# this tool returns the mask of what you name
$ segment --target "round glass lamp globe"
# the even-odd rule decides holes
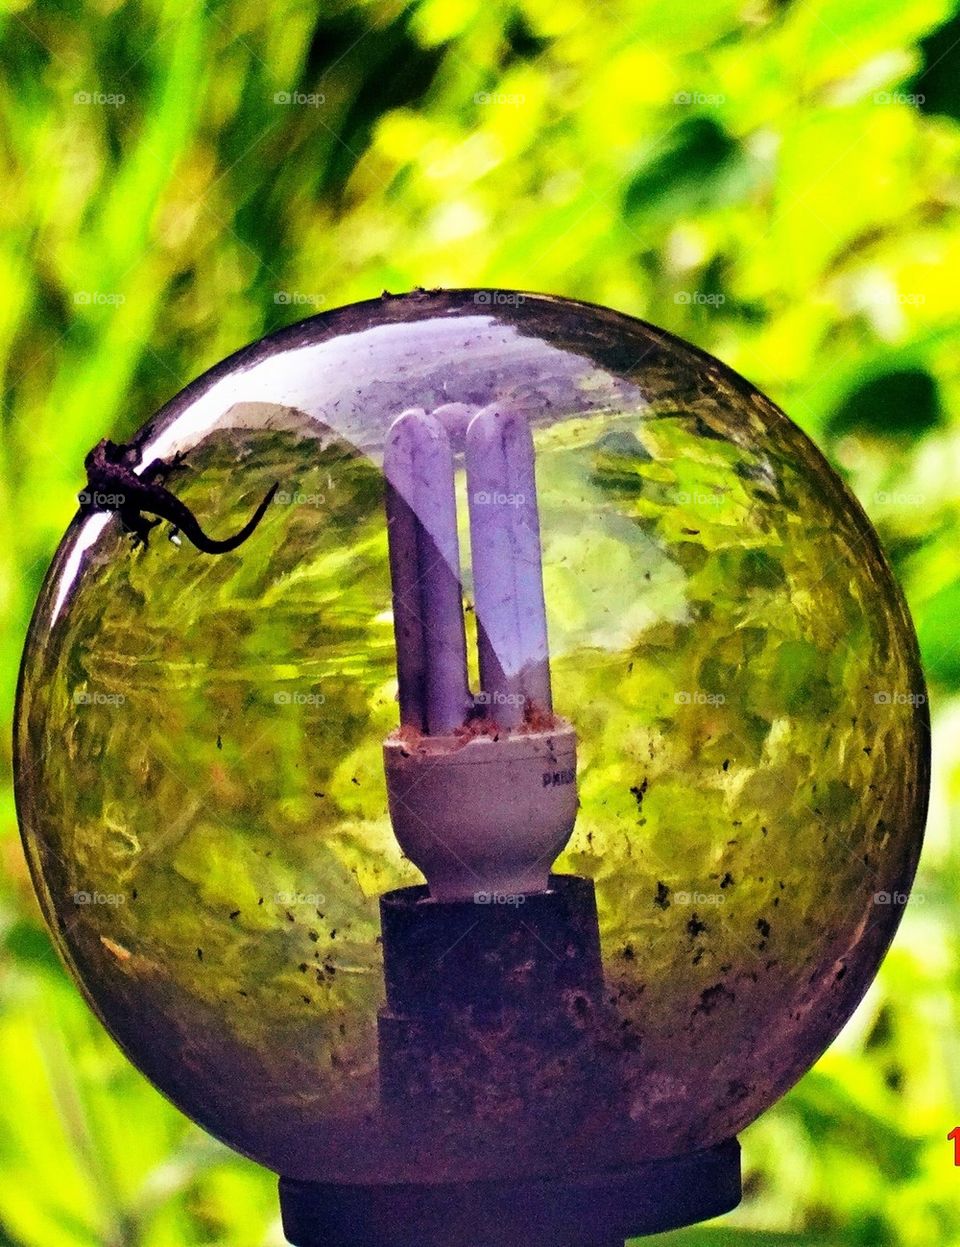
[[[284,1174],[334,1183],[534,1175],[562,1162],[672,1156],[730,1138],[780,1096],[824,1050],[862,997],[892,937],[918,861],[928,788],[927,710],[915,639],[903,601],[864,513],[812,443],[767,398],[716,360],[664,332],[605,309],[541,296],[466,291],[391,296],[317,316],[257,342],[192,383],[138,432],[141,461],[174,463],[166,484],[218,536],[237,530],[274,481],[280,484],[263,521],[242,547],[215,557],[166,539],[161,527],[137,547],[112,513],[77,515],[42,586],[22,667],[16,740],[18,808],[33,877],[58,948],[105,1026],[145,1075],[188,1114],[230,1145]],[[554,871],[594,882],[603,962],[605,1096],[549,1149],[513,1130],[492,1150],[483,1141],[503,1123],[445,1119],[416,1147],[398,1146],[381,1104],[377,1024],[385,993],[379,897],[424,878],[402,851],[389,818],[383,744],[400,722],[383,452],[401,412],[439,412],[451,442],[462,551],[469,549],[462,429],[489,404],[507,405],[532,433],[553,710],[576,730],[579,810]],[[477,633],[471,560],[464,557],[462,592],[469,653]],[[570,1071],[543,1069],[536,1095],[545,1106]]]

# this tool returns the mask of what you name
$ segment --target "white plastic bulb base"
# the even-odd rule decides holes
[[[576,733],[570,724],[558,718],[549,730],[466,737],[462,735],[420,736],[413,740],[398,732],[384,742],[384,759],[390,816],[398,844],[426,877],[432,900],[471,900],[483,903],[510,903],[524,894],[547,891],[550,869],[572,834],[578,806],[576,775]]]

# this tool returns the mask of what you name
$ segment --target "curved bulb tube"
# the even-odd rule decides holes
[[[385,449],[388,525],[401,723],[431,734],[450,732],[463,723],[469,707],[465,635],[460,586],[460,563],[452,453],[447,433],[439,420],[417,408],[404,413],[391,425]]]
[[[522,414],[497,404],[480,411],[469,424],[466,437],[466,460],[474,587],[478,624],[478,645],[481,686],[488,697],[498,725],[514,729],[530,711],[548,711],[552,709],[533,444],[528,423]]]
[[[431,414],[415,408],[400,415],[389,430],[384,458],[401,726],[383,745],[391,821],[402,849],[425,873],[433,899],[491,899],[547,890],[550,866],[569,839],[576,817],[576,734],[569,723],[553,717],[532,438],[524,415],[501,404],[478,411],[467,426],[465,454],[482,693],[472,700],[468,686],[452,451],[441,411]],[[474,705],[482,714],[479,731]]]

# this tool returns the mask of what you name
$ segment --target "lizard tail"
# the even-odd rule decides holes
[[[214,554],[225,553],[235,549],[249,538],[258,526],[278,489],[280,482],[275,482],[262,500],[246,525],[230,538],[219,540],[207,536],[200,528],[194,517],[194,524],[180,524],[180,529],[195,546],[203,552]]]

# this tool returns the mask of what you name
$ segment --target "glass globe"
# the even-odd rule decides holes
[[[157,530],[138,546],[110,511],[79,514],[63,538],[38,601],[22,667],[16,738],[18,806],[27,853],[44,912],[67,964],[109,1032],[157,1087],[218,1138],[288,1177],[329,1184],[530,1177],[680,1155],[727,1141],[781,1095],[825,1049],[864,994],[893,935],[918,861],[928,789],[927,707],[912,625],[868,520],[816,448],[768,399],[716,360],[662,331],[605,309],[543,296],[463,291],[391,296],[317,316],[255,343],[192,383],[136,434],[141,463],[172,463],[167,485],[216,537],[237,530],[275,481],[279,488],[257,530],[233,552],[210,556]],[[481,684],[475,655],[489,633],[473,578],[485,557],[510,580],[501,547],[472,526],[465,446],[472,420],[489,409],[532,436],[535,499],[499,499],[538,522],[541,579],[552,708],[513,699],[532,746],[565,722],[576,735],[575,824],[551,869],[594,884],[603,988],[592,1015],[595,1074],[568,1129],[526,1109],[565,1103],[580,1075],[570,1062],[540,1063],[533,1085],[517,1044],[488,1044],[488,1072],[500,1061],[521,1072],[513,1104],[499,1076],[413,1133],[385,1108],[381,1049],[385,983],[380,898],[425,881],[390,818],[384,740],[418,748],[423,729],[402,732],[391,559],[385,454],[402,414],[450,456],[450,481],[438,480],[460,549],[454,597],[462,602],[472,699],[461,730],[489,741],[507,715]],[[440,833],[486,809],[490,828],[509,826],[524,782],[489,791],[485,808],[468,782],[451,799],[451,778],[420,803]],[[491,913],[512,900],[508,890],[451,902]]]

